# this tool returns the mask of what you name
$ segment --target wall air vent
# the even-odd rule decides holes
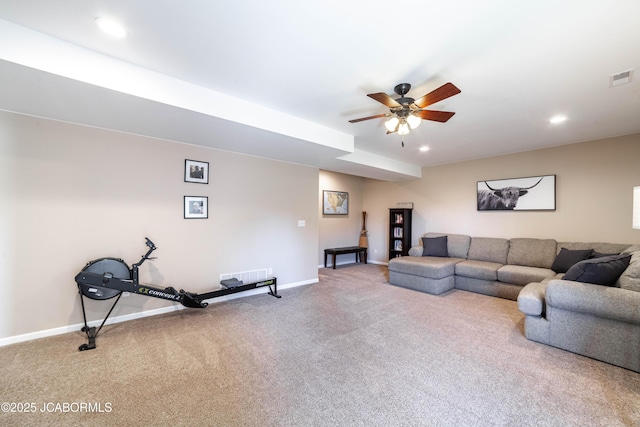
[[[633,70],[634,69],[625,71],[616,74],[610,75],[609,80],[609,87],[613,87],[618,86],[632,82]]]

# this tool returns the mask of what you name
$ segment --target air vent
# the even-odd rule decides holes
[[[266,279],[273,276],[270,275],[272,269],[270,268],[268,269],[262,269],[247,271],[232,273],[226,273],[220,275],[220,280],[235,278],[242,280],[245,284],[258,282]]]
[[[632,82],[633,69],[611,75],[609,79],[609,87],[613,87],[618,86]]]

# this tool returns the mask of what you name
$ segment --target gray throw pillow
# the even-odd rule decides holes
[[[574,265],[581,261],[588,259],[593,253],[593,249],[579,250],[570,250],[563,247],[560,251],[553,263],[551,269],[557,273],[565,273]]]
[[[631,254],[623,254],[604,257],[587,259],[578,263],[571,267],[564,276],[562,280],[569,280],[595,284],[609,286],[616,286],[616,282],[628,266],[631,259]]]
[[[448,257],[448,252],[447,245],[448,241],[447,236],[443,236],[439,237],[422,237],[423,247],[423,256]]]
[[[618,253],[601,253],[594,250],[590,257],[591,258],[596,258],[609,256],[618,255]]]

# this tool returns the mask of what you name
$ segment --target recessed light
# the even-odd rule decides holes
[[[105,18],[96,17],[94,21],[99,28],[106,33],[114,37],[121,38],[126,37],[127,33],[125,29],[122,25],[115,21]]]
[[[558,115],[553,117],[548,121],[552,124],[559,124],[564,122],[568,119],[567,116],[562,115]]]
[[[425,146],[423,146],[419,148],[419,151],[424,152],[428,151],[429,149],[429,147]]]

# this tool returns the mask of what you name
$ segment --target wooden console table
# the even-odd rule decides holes
[[[327,256],[332,255],[333,270],[336,268],[336,257],[337,255],[354,253],[355,255],[356,263],[363,259],[365,264],[367,263],[367,247],[357,246],[352,246],[350,247],[332,248],[324,250],[324,267],[327,268]],[[364,255],[364,257],[361,256]]]

